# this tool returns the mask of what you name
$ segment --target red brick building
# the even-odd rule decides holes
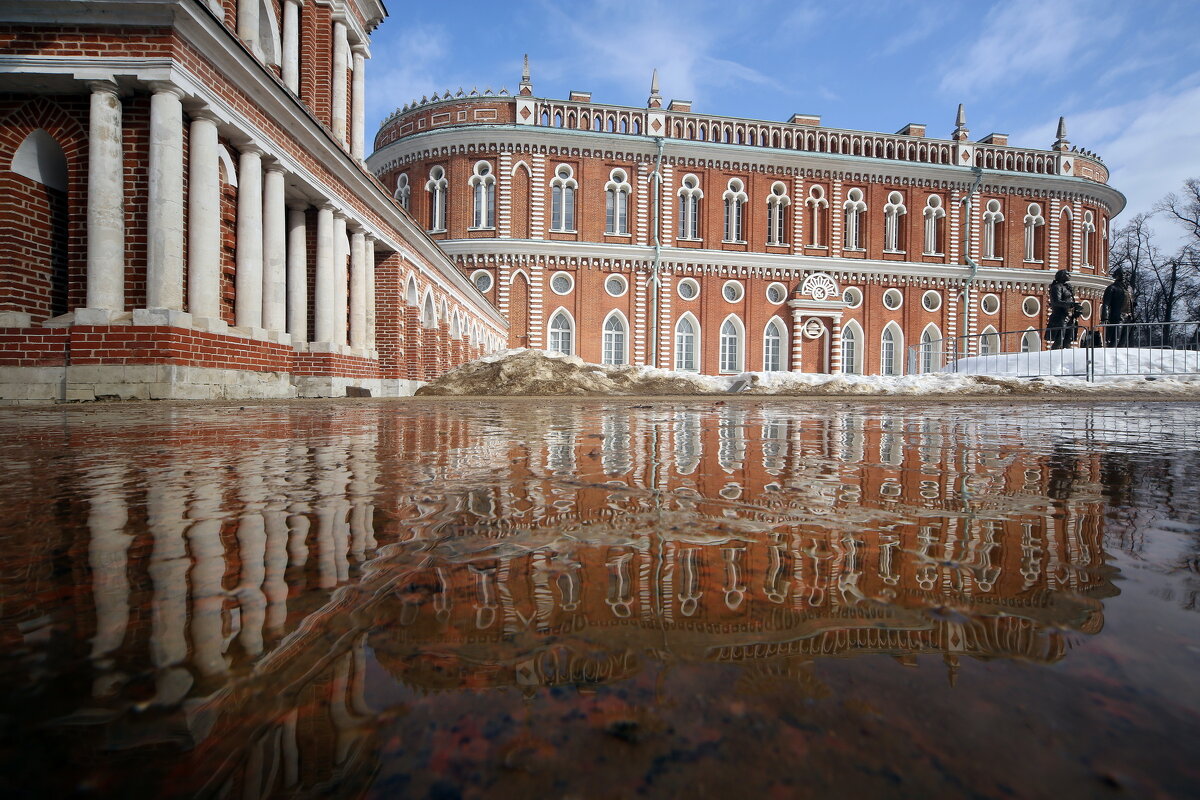
[[[1036,348],[1048,316],[1047,286],[1057,268],[1069,269],[1088,320],[1104,287],[1108,224],[1124,205],[1098,156],[1071,147],[1063,124],[1049,151],[1009,146],[1003,133],[972,140],[961,108],[950,139],[927,138],[925,124],[907,124],[894,135],[825,128],[818,117],[798,114],[782,124],[692,112],[690,101],[663,103],[655,78],[645,108],[594,103],[588,92],[572,92],[566,101],[536,97],[527,66],[517,93],[464,91],[414,101],[384,121],[367,164],[443,250],[510,321],[510,345],[562,350],[596,362],[644,364],[713,374],[765,370],[898,374],[937,367],[933,355],[906,363],[906,346],[963,335],[963,353]]]
[[[3,1],[0,13],[0,400],[67,400],[103,397],[272,397],[410,393],[416,383],[506,342],[506,322],[364,167],[364,85],[370,33],[387,12],[378,0],[148,0],[141,2]]]

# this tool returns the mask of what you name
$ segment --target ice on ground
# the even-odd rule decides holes
[[[416,394],[424,396],[636,396],[728,394],[736,386],[753,395],[815,396],[907,396],[1070,395],[1120,392],[1200,398],[1200,376],[1180,376],[1150,380],[1140,377],[1099,377],[1092,383],[1081,377],[1020,378],[1016,365],[1012,372],[984,375],[943,372],[898,377],[871,375],[836,375],[782,372],[752,372],[718,377],[644,367],[597,365],[575,357],[539,350],[521,349],[499,352],[464,364],[420,388]],[[1015,355],[1035,356],[1082,352],[1069,350]]]

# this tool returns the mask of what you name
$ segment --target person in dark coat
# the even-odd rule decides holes
[[[1123,347],[1128,345],[1129,329],[1124,324],[1132,318],[1133,297],[1123,269],[1118,268],[1111,273],[1114,281],[1104,292],[1102,303],[1101,319],[1105,326],[1105,342],[1107,347]]]
[[[1075,300],[1073,289],[1068,282],[1069,273],[1066,269],[1057,271],[1050,287],[1050,313],[1048,324],[1047,337],[1051,344],[1051,349],[1063,349],[1072,343],[1073,336],[1069,334],[1067,326],[1069,318],[1075,313],[1077,304]]]

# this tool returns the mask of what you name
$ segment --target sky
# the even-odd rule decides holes
[[[571,90],[591,91],[594,102],[645,106],[652,70],[658,68],[663,98],[691,100],[695,112],[780,121],[796,113],[819,114],[825,126],[894,133],[909,122],[926,123],[928,136],[949,137],[958,103],[964,103],[972,138],[1007,132],[1011,145],[1049,148],[1060,115],[1065,115],[1070,142],[1098,153],[1111,170],[1110,183],[1129,198],[1118,226],[1200,173],[1200,0],[1010,0],[1003,2],[920,0],[863,0],[857,3],[799,0],[744,0],[737,2],[634,0],[445,0],[433,4],[390,1],[391,16],[373,34],[367,77],[368,131],[374,131],[385,115],[423,95],[470,88],[516,91],[523,54],[529,54],[535,96],[565,99]],[[1176,229],[1164,221],[1155,226],[1165,247],[1179,242]]]

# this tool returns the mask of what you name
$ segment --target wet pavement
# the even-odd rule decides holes
[[[830,402],[702,398],[671,401],[360,401],[235,405],[126,405],[0,410],[0,789],[4,797],[784,797],[841,795],[1023,797],[1182,797],[1197,792],[1200,714],[1200,405],[1193,403]]]

